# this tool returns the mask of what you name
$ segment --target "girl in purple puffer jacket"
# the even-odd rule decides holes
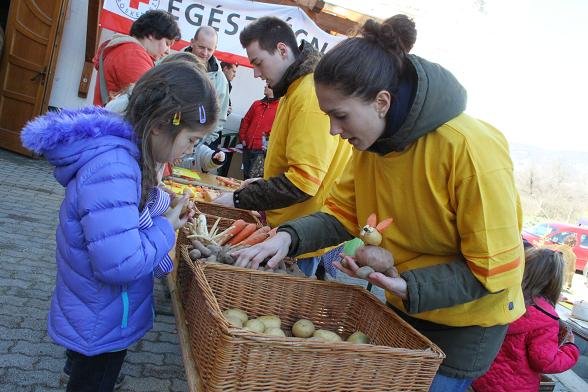
[[[532,392],[539,391],[541,373],[560,373],[573,367],[578,360],[579,350],[574,344],[573,334],[559,319],[554,307],[562,290],[564,263],[562,253],[544,248],[531,248],[526,251],[524,276],[522,286],[527,310],[525,314],[509,326],[506,337],[496,358],[488,372],[471,385],[476,392]]]
[[[216,122],[218,110],[214,91],[206,75],[193,64],[181,60],[159,65],[146,73],[137,83],[131,96],[125,118],[98,107],[52,112],[28,123],[21,134],[23,145],[34,152],[44,155],[55,168],[55,178],[65,189],[65,196],[60,208],[56,239],[57,278],[48,319],[48,331],[53,340],[68,349],[68,356],[72,361],[67,391],[112,391],[128,347],[142,337],[153,325],[153,289],[154,275],[169,272],[170,263],[166,258],[175,241],[175,230],[185,223],[189,216],[179,216],[187,200],[182,199],[171,208],[169,196],[157,188],[163,162],[173,161],[192,151],[195,144],[210,131]]]

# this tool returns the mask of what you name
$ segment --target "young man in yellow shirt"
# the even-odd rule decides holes
[[[339,136],[329,135],[329,118],[319,107],[314,88],[313,71],[320,58],[319,52],[306,42],[299,47],[292,29],[283,21],[274,17],[263,17],[248,25],[240,35],[240,40],[254,69],[254,76],[265,80],[274,92],[274,96],[281,99],[272,128],[264,169],[264,178],[250,182],[240,190],[226,194],[215,200],[217,204],[265,212],[269,225],[275,227],[282,223],[320,210],[330,189],[342,174],[351,155],[352,147]],[[307,269],[304,263],[300,266],[307,275],[315,274],[316,262]],[[315,256],[324,253],[319,251],[304,256]]]

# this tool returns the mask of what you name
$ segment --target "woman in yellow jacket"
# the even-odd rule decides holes
[[[370,214],[375,212],[380,220],[391,216],[395,221],[383,234],[381,246],[393,253],[399,276],[392,278],[374,271],[367,280],[385,289],[388,304],[403,318],[444,350],[446,356],[431,386],[431,391],[465,391],[473,379],[486,372],[501,346],[508,324],[523,314],[525,310],[521,287],[523,268],[523,249],[521,237],[521,210],[506,140],[501,133],[490,125],[465,114],[466,92],[452,74],[440,66],[408,53],[417,38],[414,23],[404,15],[397,15],[380,24],[373,21],[365,22],[361,36],[343,41],[322,58],[315,71],[314,78],[320,107],[330,118],[332,135],[340,135],[355,147],[351,160],[343,176],[328,197],[322,211],[282,224],[275,237],[259,245],[237,252],[237,264],[255,267],[269,256],[270,267],[286,255],[296,255],[356,237]],[[350,268],[338,268],[353,276],[358,267],[349,257]]]

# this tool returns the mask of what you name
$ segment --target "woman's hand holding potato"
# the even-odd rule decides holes
[[[377,286],[396,295],[402,299],[407,299],[407,282],[397,274],[393,277],[389,277],[379,272],[372,272],[367,278],[368,281]],[[339,270],[352,277],[357,277],[356,273],[359,267],[352,256],[343,256],[345,267],[339,262],[334,262],[333,265]]]
[[[291,236],[286,232],[281,231],[276,233],[272,238],[253,246],[239,250],[231,254],[236,259],[235,266],[256,269],[258,268],[260,263],[264,261],[266,258],[271,257],[267,263],[267,267],[274,269],[280,261],[287,256],[291,242]]]

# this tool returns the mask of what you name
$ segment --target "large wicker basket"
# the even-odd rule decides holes
[[[188,331],[192,354],[205,391],[314,391],[427,391],[444,355],[440,349],[406,323],[374,296],[360,287],[331,282],[325,282],[239,268],[232,266],[189,261],[187,247],[183,246],[180,268],[188,270],[191,276],[183,281],[181,297]],[[328,329],[346,337],[358,329],[370,336],[373,344],[329,343],[289,337],[282,338],[253,333],[230,326],[222,316],[221,310],[234,307],[247,311],[250,318],[268,314],[276,314],[282,319],[282,330],[288,334],[294,322],[302,318],[311,319],[318,328]]]

